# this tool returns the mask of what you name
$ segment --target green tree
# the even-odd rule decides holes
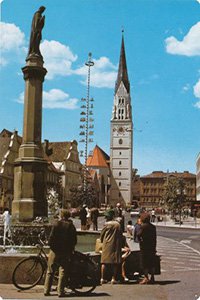
[[[185,182],[182,178],[178,177],[168,177],[166,181],[165,186],[164,193],[162,199],[162,204],[164,204],[172,214],[173,217],[178,211],[179,215],[179,220],[181,224],[181,215],[183,207],[186,205],[187,200],[186,189],[187,191],[187,186]]]
[[[78,187],[76,186],[75,186],[70,189],[71,197],[71,206],[76,208],[82,206],[83,204],[87,204],[88,207],[94,207],[98,206],[98,195],[96,190],[92,183],[90,183],[87,185],[87,189],[88,190],[84,191],[83,185]]]

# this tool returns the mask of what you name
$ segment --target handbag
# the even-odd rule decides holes
[[[102,243],[100,238],[98,238],[96,239],[95,250],[96,253],[101,253],[102,251],[102,244],[104,243]]]

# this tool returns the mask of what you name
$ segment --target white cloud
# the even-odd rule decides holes
[[[72,74],[73,72],[71,68],[72,67],[72,63],[77,60],[77,55],[73,54],[69,47],[60,43],[57,41],[49,41],[45,40],[41,43],[40,48],[41,52],[44,58],[45,66],[47,68],[48,72],[46,78],[47,79],[52,79],[56,76],[68,76]]]
[[[49,92],[43,91],[43,108],[56,109],[64,109],[73,110],[79,108],[77,104],[79,100],[76,98],[70,98],[68,94],[63,91],[59,89],[52,89],[48,91]],[[17,100],[18,103],[24,103],[24,92],[22,92]]]
[[[200,98],[200,78],[197,83],[194,85],[193,89],[195,97]]]
[[[195,107],[199,109],[200,109],[200,78],[197,83],[193,86],[193,90],[195,97],[199,99],[199,101],[194,104]]]
[[[195,107],[199,109],[200,109],[200,101],[199,101],[195,103],[194,106]]]
[[[184,85],[182,89],[183,91],[184,92],[188,92],[186,91],[190,90],[190,84],[188,82],[186,85],[185,83],[185,87]]]
[[[46,68],[48,72],[44,79],[51,80],[58,76],[62,76],[64,77],[72,75],[76,75],[81,76],[82,80],[80,82],[83,84],[87,84],[87,80],[88,68],[84,65],[77,69],[72,68],[73,63],[78,59],[77,55],[72,52],[69,46],[60,43],[60,42],[52,40],[51,41],[45,40],[41,43],[40,48],[41,52],[44,58],[44,63]],[[24,59],[27,54],[28,50],[25,46],[27,46],[27,41],[25,41],[25,36],[23,32],[14,24],[0,22],[1,38],[1,52],[0,65],[4,66],[11,60],[16,59],[16,55],[12,55],[11,51],[20,55],[24,54]],[[117,67],[106,57],[101,57],[98,59],[94,59],[94,65],[91,69],[91,86],[99,88],[113,88],[117,77]]]
[[[200,55],[200,22],[198,22],[198,23],[191,27],[191,28],[187,34],[185,36],[182,41],[177,40],[174,36],[169,37],[165,40],[166,46],[166,51],[171,54],[183,55],[188,56],[193,56]]]
[[[95,65],[91,67],[91,82],[90,80],[91,86],[99,88],[113,88],[117,77],[117,66],[113,65],[107,57],[100,57],[99,59],[95,59],[93,60],[94,64]],[[82,84],[87,84],[87,81],[88,67],[85,65],[74,71],[74,74],[80,75],[84,77],[84,80],[81,81]]]
[[[8,59],[6,54],[13,52],[15,52],[15,53],[20,50],[23,49],[25,42],[25,37],[24,33],[20,30],[21,29],[14,24],[1,22],[0,23],[0,34],[1,40],[0,47],[1,57],[0,64],[1,66],[5,66],[8,62]]]

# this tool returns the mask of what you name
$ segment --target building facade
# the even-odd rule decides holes
[[[111,122],[110,160],[111,177],[110,200],[110,204],[114,205],[118,202],[124,205],[131,203],[132,197],[132,189],[131,185],[132,177],[132,162],[133,140],[133,135],[132,112],[130,90],[130,85],[128,77],[128,73],[127,69],[124,42],[124,38],[122,35],[122,39],[118,74],[115,87],[114,101]]]
[[[47,188],[52,188],[62,193],[62,202],[64,207],[70,206],[70,190],[71,186],[77,186],[81,184],[81,170],[82,166],[79,160],[79,154],[77,148],[77,141],[67,142],[58,142],[50,143],[46,140],[43,146],[45,155],[45,159],[48,162],[47,167],[47,172],[46,176]],[[17,131],[11,132],[5,129],[0,133],[0,213],[6,208],[12,209],[12,204],[14,192],[14,168],[16,159],[18,158],[20,145],[22,144],[22,137],[18,135]]]
[[[1,133],[0,134],[0,209],[1,213],[4,209],[5,208],[9,208],[11,211],[13,197],[14,181],[14,163],[17,158],[18,158],[18,154],[19,148],[22,142],[22,138],[19,136],[17,131],[10,132],[9,130],[3,129]]]
[[[77,147],[78,146],[77,141],[74,140],[70,142],[50,142],[46,140],[45,145],[48,160],[52,162],[57,171],[61,171],[61,181],[63,192],[62,207],[71,207],[71,195],[70,188],[77,187],[82,184],[81,172],[82,166],[79,159],[79,155]]]
[[[196,198],[196,175],[188,172],[189,171],[179,172],[171,172],[155,171],[150,174],[143,176],[140,177],[140,207],[153,208],[161,206],[162,199],[165,187],[166,182],[169,177],[173,177],[182,178],[187,186],[186,191],[186,196],[188,200],[188,204],[192,203]]]
[[[200,152],[197,157],[196,164],[196,200],[199,201],[200,201]]]

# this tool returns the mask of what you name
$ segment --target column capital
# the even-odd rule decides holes
[[[22,71],[24,75],[24,80],[33,79],[38,79],[43,82],[44,80],[45,74],[46,76],[47,71],[46,69],[40,66],[26,66],[22,68]]]

